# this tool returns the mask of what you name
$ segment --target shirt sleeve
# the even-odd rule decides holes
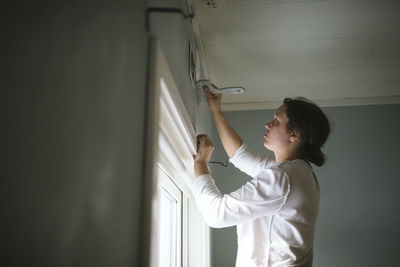
[[[260,176],[248,182],[237,190],[229,194],[221,194],[211,176],[207,174],[200,175],[195,181],[193,185],[193,192],[197,206],[206,222],[210,226],[216,228],[228,227],[246,222],[264,216],[273,214],[279,211],[285,203],[290,190],[290,185],[288,177],[285,171],[278,167],[265,170]]]
[[[255,153],[252,151],[243,143],[229,160],[233,165],[250,176],[255,177],[262,171],[271,166],[275,161],[273,158]]]

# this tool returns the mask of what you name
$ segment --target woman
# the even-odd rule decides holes
[[[205,135],[198,135],[198,149],[197,154],[194,158],[194,169],[195,179],[193,190],[197,205],[205,220],[210,226],[215,228],[237,226],[238,247],[236,262],[236,267],[266,266],[312,266],[313,254],[313,243],[319,203],[319,184],[310,162],[322,167],[326,159],[320,149],[325,142],[330,132],[330,126],[327,118],[319,107],[303,98],[292,99],[288,98],[284,99],[283,104],[276,111],[272,120],[265,125],[264,146],[274,152],[275,159],[265,156],[258,155],[249,150],[224,116],[219,105],[223,94],[213,95],[206,86],[204,89],[223,145],[232,163],[242,171],[254,178],[233,193],[222,195],[210,175],[208,168],[208,163],[214,148],[210,139]]]

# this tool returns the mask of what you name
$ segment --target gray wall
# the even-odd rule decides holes
[[[172,13],[164,13],[156,12],[150,14],[151,33],[159,39],[171,71],[174,77],[181,95],[185,101],[184,104],[194,125],[196,126],[196,118],[199,106],[193,105],[197,100],[198,96],[196,90],[187,90],[194,87],[190,79],[188,66],[189,64],[189,41],[193,47],[196,47],[196,41],[195,41],[191,23],[189,19],[184,19],[182,14]],[[181,8],[186,14],[188,14],[186,0],[149,0],[149,7]],[[209,114],[204,117],[207,121],[201,124],[210,125],[211,120],[211,115]],[[203,125],[199,126],[197,127],[203,127]]]
[[[351,267],[395,266],[398,262],[397,241],[400,237],[400,207],[400,175],[398,170],[399,160],[399,131],[400,105],[372,105],[370,106],[340,107],[322,108],[332,123],[332,133],[322,151],[328,156],[327,164],[321,167],[312,166],[320,180],[321,196],[314,248],[314,266],[332,267],[336,266]],[[273,153],[263,147],[264,124],[272,118],[273,110],[259,110],[255,111],[225,112],[229,120],[249,147],[255,151],[273,156]],[[236,228],[232,227],[224,229],[213,229],[213,266],[234,266],[236,254]],[[221,192],[228,193],[246,182],[249,177],[237,170],[230,164],[228,168],[216,167],[212,173]],[[214,138],[215,147],[213,158],[225,160],[227,157],[218,138]]]
[[[1,193],[3,210],[2,215],[2,266],[55,266],[59,265],[102,266],[114,264],[118,266],[134,266],[138,260],[142,161],[145,89],[146,82],[147,44],[144,22],[145,1],[120,1],[112,3],[108,1],[24,1],[2,5],[1,24],[5,32],[4,64],[7,68],[7,77],[0,82],[13,96],[13,105],[10,109],[10,123],[13,127],[15,142],[6,150],[13,155],[14,165],[7,177],[2,177]]]
[[[1,59],[2,116],[7,116],[2,122],[2,171],[0,192],[1,198],[1,266],[53,266],[64,265],[87,266],[138,266],[141,246],[139,242],[142,176],[147,66],[147,34],[145,30],[145,12],[148,0],[133,1],[20,1],[16,2],[6,1],[1,4],[0,15],[2,40]],[[187,52],[183,48],[189,44],[190,28],[178,14],[159,25],[152,24],[153,34],[158,34],[184,100],[193,122],[198,128],[207,129],[210,118],[205,108],[196,104],[196,94],[190,84],[187,68]],[[201,122],[196,121],[196,116],[200,116]]]

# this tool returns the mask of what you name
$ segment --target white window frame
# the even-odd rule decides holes
[[[147,133],[145,167],[145,200],[146,204],[144,213],[145,219],[145,225],[150,225],[144,231],[144,244],[149,250],[144,252],[142,263],[146,266],[156,267],[158,263],[158,241],[159,235],[158,230],[159,220],[157,203],[159,198],[158,193],[157,168],[162,168],[182,192],[182,258],[181,266],[200,267],[210,267],[210,230],[197,209],[192,193],[190,189],[194,181],[193,172],[193,157],[196,153],[196,134],[184,104],[157,39],[151,36],[150,43],[150,66],[148,96]]]
[[[183,221],[180,219],[186,216],[185,211],[183,208],[183,194],[179,187],[174,183],[170,176],[162,166],[159,166],[158,174],[159,193],[161,193],[161,190],[165,190],[169,194],[177,201],[177,218],[176,226],[177,230],[176,235],[177,244],[176,245],[176,266],[188,266],[181,263],[185,262],[184,255],[182,249],[182,245],[183,247],[182,241],[185,235],[186,235],[187,229],[183,227]],[[159,225],[161,229],[161,224],[159,224]]]

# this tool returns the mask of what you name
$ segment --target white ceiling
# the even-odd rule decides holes
[[[247,91],[242,95],[223,95],[223,110],[275,108],[281,104],[284,97],[304,96],[324,106],[400,103],[400,0],[322,0],[318,1],[300,0],[192,0],[195,17],[194,22],[201,45],[200,52],[207,77],[215,84],[220,87],[239,85],[244,86]],[[216,3],[216,8],[208,8],[207,2]]]

